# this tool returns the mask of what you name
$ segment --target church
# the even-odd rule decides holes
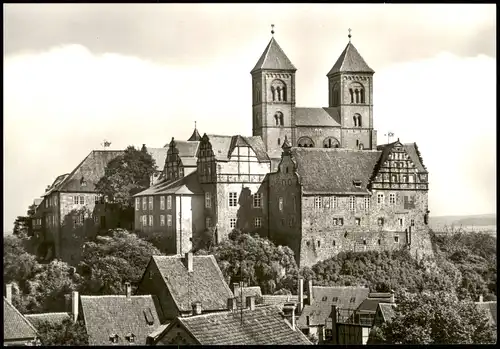
[[[192,250],[194,240],[208,228],[215,228],[215,241],[220,242],[235,228],[266,237],[278,244],[289,246],[294,252],[299,266],[310,266],[344,251],[409,249],[416,258],[432,253],[428,223],[428,173],[416,143],[403,143],[398,140],[388,144],[377,145],[377,133],[373,126],[373,72],[352,43],[349,33],[349,42],[327,74],[329,96],[328,107],[308,108],[296,106],[295,67],[273,36],[251,72],[252,94],[252,136],[200,134],[196,128],[188,141],[172,139],[166,146],[167,155],[160,180],[146,190],[135,195],[135,229],[144,233],[162,233],[168,240],[165,253],[182,254]]]

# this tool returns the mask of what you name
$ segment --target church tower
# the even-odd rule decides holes
[[[295,75],[296,69],[280,47],[273,36],[269,43],[255,66],[251,72],[252,80],[253,132],[253,136],[261,136],[271,159],[280,159],[282,150],[281,148],[286,136],[294,144],[295,140],[294,130],[295,126],[294,108],[295,106]]]
[[[376,130],[373,129],[373,79],[374,71],[367,64],[351,42],[351,35],[349,29],[349,41],[346,47],[332,68],[327,75],[328,79],[329,97],[329,107],[337,109],[340,116],[342,131],[341,130],[342,148],[371,150],[376,149],[377,143]]]

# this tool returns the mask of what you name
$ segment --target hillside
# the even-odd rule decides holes
[[[456,227],[463,226],[496,226],[496,214],[484,214],[482,215],[475,215],[453,216],[442,216],[430,217],[429,221],[429,225],[434,228],[435,227],[450,226],[452,225]]]

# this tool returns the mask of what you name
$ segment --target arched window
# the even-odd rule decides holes
[[[338,148],[340,144],[339,142],[336,138],[332,137],[327,137],[329,138],[325,138],[325,139],[323,142],[323,147],[326,148]]]
[[[364,146],[361,142],[358,147],[360,150],[364,150]]]
[[[365,93],[364,88],[362,84],[358,82],[355,82],[350,85],[349,90],[351,97],[351,103],[357,103],[357,104],[361,103],[365,103]]]
[[[340,97],[340,93],[338,84],[334,84],[333,88],[332,89],[332,106],[338,106],[339,104]]]
[[[360,92],[360,103],[363,103],[364,105],[365,101],[365,93],[364,89],[361,89]]]
[[[354,128],[355,127],[361,127],[362,125],[361,119],[361,115],[357,113],[353,115]]]
[[[276,88],[277,100],[280,101],[281,101],[281,94],[282,90],[280,86],[277,86]]]
[[[273,86],[271,86],[271,90],[272,98],[273,101],[276,100],[276,96],[275,94],[276,90],[275,92],[275,87]]]
[[[279,139],[278,137],[277,142],[279,146],[281,142],[280,143],[280,138]]]
[[[276,126],[284,126],[284,116],[282,112],[278,111],[279,112],[276,112],[274,116],[276,124]]]
[[[353,103],[354,103],[354,93],[353,89],[349,89],[350,97],[350,102]]]
[[[272,97],[273,101],[287,101],[287,91],[286,84],[281,80],[277,79],[272,81],[271,85],[271,89]]]
[[[360,103],[359,94],[359,90],[357,89],[354,90],[355,95],[355,99],[356,103]]]
[[[301,137],[298,141],[298,146],[301,147],[314,147],[314,142],[308,137]]]

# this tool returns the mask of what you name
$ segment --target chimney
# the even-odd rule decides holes
[[[7,283],[5,287],[6,289],[6,294],[5,296],[8,303],[12,304],[12,285],[10,282],[8,285]]]
[[[296,308],[294,304],[285,304],[283,308],[283,312],[285,317],[289,322],[290,323],[293,330],[297,329],[296,328],[295,319],[295,310]]]
[[[479,303],[482,303],[483,301],[483,295],[480,295],[479,298]]]
[[[79,295],[78,291],[73,291],[72,294],[72,308],[71,313],[73,321],[74,322],[76,322],[78,318],[79,304]]]
[[[310,327],[310,316],[306,316],[306,326],[309,327]]]
[[[185,266],[188,270],[188,272],[193,272],[193,256],[192,252],[189,252],[185,254]]]
[[[308,283],[307,296],[308,294],[308,304],[311,305],[313,304],[313,281],[311,280],[309,280]]]
[[[129,282],[125,282],[126,294],[126,298],[129,299],[130,299],[132,294],[131,283]]]
[[[233,293],[237,293],[236,292],[239,288],[239,283],[235,282],[233,282],[232,286]]]
[[[395,297],[394,292],[391,292],[390,301],[390,303],[395,303]]]
[[[227,306],[229,311],[232,311],[236,310],[236,299],[234,298],[228,298],[227,301]]]
[[[337,337],[337,320],[338,322],[337,315],[337,309],[336,305],[332,305],[332,311],[331,315],[332,321],[332,340],[331,344],[338,344]]]
[[[304,280],[303,278],[299,278],[298,281],[298,309],[297,309],[299,314],[301,313],[303,308],[304,302],[303,288],[304,284]]]
[[[251,310],[255,310],[255,296],[247,296],[246,299],[246,307],[250,309]]]
[[[200,301],[198,301],[193,303],[192,302],[193,315],[201,315],[202,311],[202,305]]]

